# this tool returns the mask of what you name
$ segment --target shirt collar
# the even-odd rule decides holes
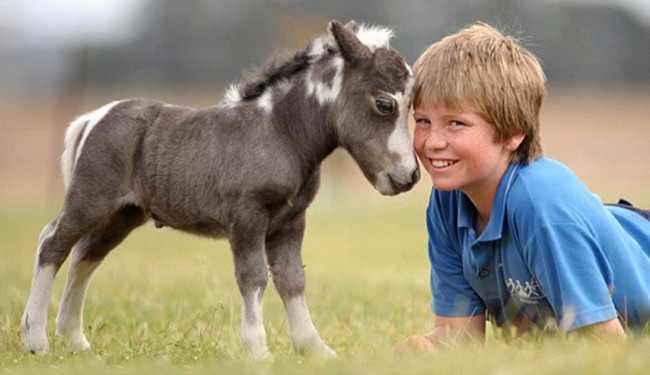
[[[502,235],[505,212],[505,206],[508,193],[518,174],[521,163],[517,162],[510,164],[499,183],[495,196],[492,207],[491,215],[487,227],[476,241],[494,241],[500,239]],[[463,192],[458,191],[459,197],[457,228],[468,228],[473,231],[476,214],[476,209],[470,200]]]

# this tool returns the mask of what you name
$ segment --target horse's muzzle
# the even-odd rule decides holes
[[[388,174],[388,178],[392,187],[395,191],[397,193],[405,192],[411,189],[418,181],[420,177],[420,172],[417,166],[416,167],[411,174],[409,180],[403,182],[396,179],[390,174]]]

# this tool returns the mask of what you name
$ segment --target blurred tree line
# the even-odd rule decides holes
[[[60,59],[58,78],[49,79],[23,72],[19,81],[2,78],[26,66],[37,70],[37,63],[23,64],[21,58],[45,56],[22,52],[20,57],[10,56],[12,50],[0,50],[0,59],[5,60],[5,69],[0,70],[0,80],[6,88],[27,89],[49,82],[57,85],[99,87],[106,85],[175,87],[182,86],[200,86],[221,87],[238,80],[242,72],[260,65],[278,48],[289,49],[302,46],[308,39],[325,31],[326,23],[331,19],[350,20],[391,26],[396,34],[392,44],[411,64],[428,45],[472,22],[483,21],[497,26],[521,38],[523,43],[540,57],[551,83],[599,85],[629,84],[650,85],[650,26],[622,8],[600,5],[587,6],[570,3],[533,0],[414,0],[410,1],[368,0],[183,0],[148,0],[132,11],[138,11],[136,32],[129,38],[112,44],[82,44],[49,53]]]

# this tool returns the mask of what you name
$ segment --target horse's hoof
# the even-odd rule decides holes
[[[37,355],[41,355],[45,354],[49,352],[49,344],[46,338],[43,343],[42,339],[39,343],[34,342],[39,340],[32,340],[26,341],[25,345],[25,349],[28,353]]]
[[[86,351],[90,350],[91,346],[85,336],[85,335],[81,334],[80,336],[76,338],[69,341],[66,349],[70,352],[77,352]]]

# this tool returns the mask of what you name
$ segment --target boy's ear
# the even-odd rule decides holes
[[[510,139],[506,140],[505,145],[506,149],[510,151],[515,151],[523,141],[525,137],[525,134],[521,133],[523,134],[516,134],[510,137]]]
[[[336,20],[334,20],[329,23],[329,31],[336,41],[340,52],[343,58],[352,65],[358,65],[370,59],[372,54],[369,48],[359,41],[356,35]]]

